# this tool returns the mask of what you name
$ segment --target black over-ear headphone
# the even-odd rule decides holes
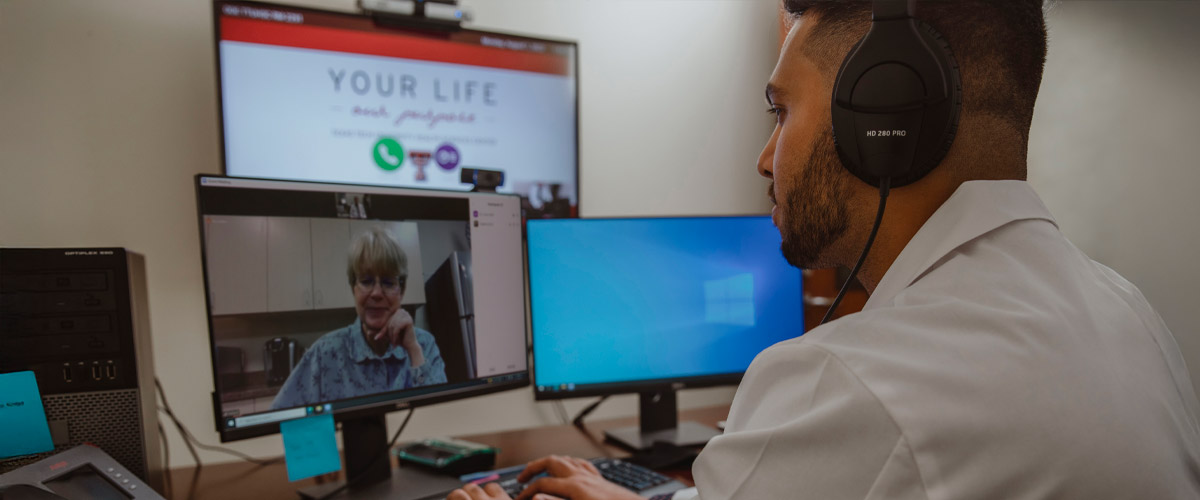
[[[874,0],[871,29],[849,53],[843,62],[835,83],[831,109],[834,138],[841,161],[850,172],[868,184],[879,186],[882,178],[891,177],[890,187],[900,187],[916,181],[933,169],[945,156],[956,134],[962,102],[962,89],[958,66],[946,41],[932,27],[913,18],[916,0]]]
[[[864,261],[874,240],[881,222],[890,188],[911,184],[926,175],[941,162],[950,148],[957,131],[962,100],[962,86],[958,66],[946,41],[933,28],[913,17],[916,0],[873,0],[872,27],[848,54],[837,75],[831,107],[834,138],[841,163],[855,176],[880,190],[880,202],[875,223],[862,254],[822,321],[829,321]]]

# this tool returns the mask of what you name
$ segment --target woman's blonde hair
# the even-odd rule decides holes
[[[354,286],[358,277],[368,272],[384,277],[395,276],[406,282],[407,274],[407,255],[396,240],[387,232],[381,228],[375,227],[359,235],[352,243],[348,256],[347,274],[350,287]]]

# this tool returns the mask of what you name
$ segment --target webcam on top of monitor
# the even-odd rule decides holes
[[[495,192],[496,188],[504,184],[504,172],[499,170],[493,170],[463,167],[461,170],[460,181],[465,184],[470,184],[474,185],[473,192]]]

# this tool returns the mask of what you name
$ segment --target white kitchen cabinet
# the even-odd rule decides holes
[[[267,310],[267,217],[233,216],[204,216],[204,223],[211,312],[216,315],[263,312]]]
[[[417,223],[316,218],[226,216],[205,216],[207,262],[213,314],[217,315],[350,308],[354,307],[353,293],[346,272],[350,245],[358,236],[374,227],[381,227],[398,242],[408,258],[408,284],[401,304],[408,305],[426,303]]]
[[[345,219],[337,219],[311,218],[312,247],[313,304],[315,309],[322,309],[354,307],[353,291],[349,283],[347,271],[350,237],[350,221]]]
[[[310,222],[309,218],[277,217],[267,217],[267,311],[272,312],[313,309],[312,245],[311,241]]]

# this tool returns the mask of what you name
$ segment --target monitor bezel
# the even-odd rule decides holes
[[[640,393],[650,393],[734,385],[739,385],[745,372],[737,372],[699,375],[684,377],[641,380],[578,385],[573,390],[561,391],[540,391],[537,379],[536,330],[533,294],[534,284],[531,275],[530,257],[528,250],[528,236],[530,226],[534,224],[575,223],[591,221],[626,221],[699,219],[772,218],[769,214],[756,214],[649,216],[594,217],[571,219],[530,219],[525,223],[526,244],[526,266],[528,297],[527,301],[529,312],[527,316],[529,335],[530,362],[529,367],[531,387],[536,401],[541,401]],[[803,304],[797,304],[801,309],[800,331],[797,337],[806,333],[803,318]],[[802,294],[804,281],[801,273],[799,280]]]
[[[214,0],[213,5],[213,43],[216,83],[218,123],[218,136],[220,151],[220,175],[239,178],[258,178],[230,175],[227,166],[226,130],[224,112],[223,80],[220,45],[221,41],[221,10],[224,5],[231,4],[256,6],[264,8],[366,19],[371,20],[370,16],[361,12],[337,11],[251,0]],[[582,211],[582,205],[580,123],[580,80],[579,65],[580,53],[578,41],[553,38],[510,32],[486,30],[462,29],[458,32],[474,33],[524,39],[529,41],[571,45],[574,49],[573,65],[575,94],[574,105],[575,139],[574,183],[575,187],[575,209],[577,214]],[[412,27],[382,26],[376,23],[377,28],[382,32],[390,30],[420,36],[428,36],[446,32],[434,30],[422,30]],[[260,178],[268,180],[280,180],[300,182],[339,183],[334,181],[282,178]],[[352,184],[413,189],[429,189],[420,187],[400,186],[385,184]]]
[[[208,352],[212,374],[213,390],[211,394],[215,428],[223,443],[278,433],[280,423],[291,419],[242,427],[226,428],[223,424],[226,417],[222,415],[219,390],[220,386],[216,354],[216,345],[212,322],[212,305],[209,290],[207,253],[200,196],[203,179],[227,179],[235,182],[254,181],[303,185],[344,186],[350,191],[360,188],[375,190],[423,191],[435,196],[446,197],[492,196],[519,199],[517,194],[498,193],[463,192],[405,187],[275,179],[267,178],[252,178],[210,174],[196,174],[194,178],[202,276],[204,284],[205,319],[209,341]],[[387,400],[331,410],[335,421],[340,421],[388,413],[396,411],[521,388],[529,386],[532,378],[530,360],[527,354],[525,370],[495,375],[489,378],[505,377],[523,373],[523,377],[493,383],[483,382],[484,378],[462,383],[460,388],[447,393],[446,389],[432,390],[436,386],[362,396],[346,400],[328,401],[320,403],[336,403],[410,393],[403,397],[392,397]],[[526,353],[531,351],[530,337],[526,334],[530,327],[530,317],[526,312],[530,303],[523,295],[521,312],[524,325],[522,333]],[[522,258],[523,275],[528,276],[527,259]]]

